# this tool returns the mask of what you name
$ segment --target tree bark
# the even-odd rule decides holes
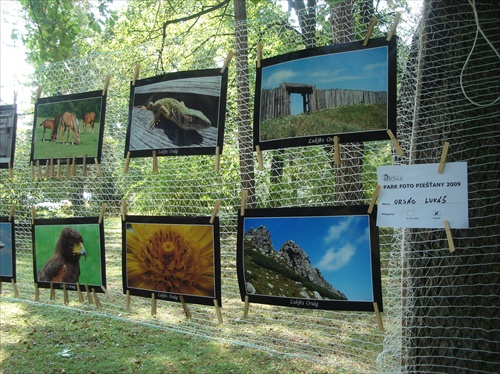
[[[248,76],[249,72],[248,61],[248,36],[246,20],[246,0],[234,0],[235,31],[236,47],[236,74],[237,96],[237,118],[239,142],[239,154],[240,168],[241,188],[248,191],[248,202],[249,207],[253,207],[255,203],[255,185],[254,172],[253,145],[251,118],[251,113],[249,105],[249,80]]]

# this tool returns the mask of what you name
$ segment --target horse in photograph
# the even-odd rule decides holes
[[[69,140],[70,132],[73,132],[73,139],[72,144],[80,144],[79,123],[75,114],[70,112],[66,112],[62,114],[59,125],[61,134],[62,132],[61,139],[64,144],[64,135],[67,129],[66,143],[68,144]]]
[[[51,130],[51,134],[50,139],[51,141],[55,141],[57,138],[58,128],[61,116],[60,114],[56,114],[54,118],[54,120],[47,119],[43,121],[39,126],[43,126],[43,133],[41,141],[43,142],[45,139],[45,133],[47,129]]]
[[[88,112],[84,114],[83,119],[83,125],[84,133],[86,133],[86,127],[88,123],[90,127],[90,133],[93,133],[94,129],[94,124],[96,117],[96,113],[94,112]]]

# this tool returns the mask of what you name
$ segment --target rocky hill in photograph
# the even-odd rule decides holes
[[[246,285],[248,293],[297,298],[348,300],[346,296],[326,281],[319,270],[312,265],[306,252],[292,240],[286,241],[277,252],[274,248],[269,230],[265,226],[260,226],[256,229],[250,228],[244,237],[245,275]]]

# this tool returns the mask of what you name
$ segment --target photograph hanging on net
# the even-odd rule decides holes
[[[9,219],[9,217],[0,217],[0,282],[16,282],[16,252],[15,239],[14,226],[15,228],[14,218]]]
[[[261,60],[261,67],[257,68],[254,110],[254,149],[258,144],[261,150],[303,146],[330,145],[334,143],[334,136],[337,136],[340,143],[390,139],[387,129],[396,135],[396,37],[387,42],[385,38],[370,39],[366,47],[359,41],[301,50]]]
[[[102,96],[102,91],[89,92],[69,95],[40,98],[35,105],[35,118],[33,128],[31,156],[31,161],[44,164],[48,161],[57,161],[61,159],[61,163],[71,162],[74,156],[77,164],[94,164],[96,159],[101,163],[101,157],[105,120],[106,96]]]
[[[130,93],[129,119],[126,138],[125,157],[130,153],[130,157],[152,157],[152,151],[157,151],[157,156],[196,155],[215,155],[217,146],[222,154],[225,120],[228,70],[221,73],[219,69],[206,69],[171,73],[131,82]]]
[[[360,311],[374,311],[373,303],[377,302],[379,310],[383,310],[380,269],[379,234],[375,223],[376,213],[367,214],[367,205],[330,207],[245,209],[244,216],[238,214],[237,261],[237,269],[239,286],[242,302],[247,296],[250,303],[256,303],[314,309]]]
[[[51,284],[54,289],[62,289],[64,285],[67,290],[77,290],[76,282],[80,284],[81,290],[85,292],[85,285],[97,292],[103,292],[102,287],[106,288],[104,232],[104,223],[97,217],[88,217],[86,218],[66,218],[36,219],[32,228],[34,281],[41,288],[51,288]]]
[[[12,169],[14,163],[15,143],[16,138],[17,114],[16,105],[2,105],[0,108],[0,168],[8,168],[10,163]]]
[[[222,306],[221,293],[220,247],[219,219],[215,217],[214,222],[210,224],[210,217],[126,216],[122,224],[122,258],[123,292],[132,295],[151,298],[153,293],[156,299],[176,302],[180,302],[182,296],[185,302],[206,305],[214,305],[214,300],[218,301],[218,306]]]

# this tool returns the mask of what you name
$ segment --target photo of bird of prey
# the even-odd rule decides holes
[[[82,235],[73,228],[66,227],[62,230],[54,251],[52,256],[42,267],[38,273],[37,278],[39,282],[50,282],[73,283],[78,282],[80,275],[80,260],[81,256],[86,257],[86,251],[84,247]]]

